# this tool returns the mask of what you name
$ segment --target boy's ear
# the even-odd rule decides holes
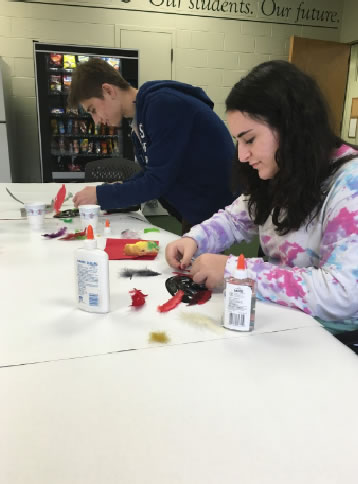
[[[113,97],[115,93],[114,86],[111,84],[107,83],[103,83],[102,85],[102,89],[103,95],[110,95],[108,96]]]

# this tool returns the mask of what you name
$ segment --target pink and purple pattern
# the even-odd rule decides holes
[[[214,253],[222,252],[235,242],[248,241],[259,233],[261,245],[268,258],[267,262],[257,258],[247,259],[247,269],[256,274],[258,298],[299,309],[324,321],[334,321],[349,320],[358,326],[358,297],[351,296],[358,293],[358,157],[340,167],[330,181],[328,187],[328,194],[319,214],[308,226],[303,226],[297,231],[280,237],[275,231],[270,218],[263,226],[257,227],[250,218],[247,202],[244,197],[240,197],[231,205],[220,211],[210,219],[194,227],[188,235],[196,240],[198,244],[197,255],[207,252]],[[335,153],[334,160],[355,151],[343,144]],[[234,267],[233,256],[229,257],[224,276],[231,275]]]

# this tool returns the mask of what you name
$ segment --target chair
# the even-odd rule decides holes
[[[143,169],[136,162],[122,157],[112,157],[110,158],[102,159],[89,162],[85,165],[85,182],[101,182],[106,183],[123,182]],[[115,208],[107,210],[108,213],[118,213],[139,210],[141,207],[139,203],[138,205],[124,208]]]
[[[110,183],[124,181],[132,176],[142,170],[142,169],[136,162],[122,157],[112,157],[110,158],[102,159],[89,162],[85,165],[85,182],[96,182],[101,181],[105,183]]]
[[[348,331],[334,334],[335,337],[341,342],[347,346],[353,351],[357,354],[358,354],[358,330],[351,330],[353,331]]]

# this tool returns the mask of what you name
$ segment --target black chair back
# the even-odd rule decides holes
[[[113,157],[92,161],[87,163],[85,167],[85,182],[97,182],[110,183],[123,182],[142,170],[142,168],[135,162],[122,157]],[[109,213],[120,213],[139,210],[141,208],[140,204],[129,207],[123,207],[119,208],[115,207],[106,211]]]

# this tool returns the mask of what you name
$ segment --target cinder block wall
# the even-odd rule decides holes
[[[295,35],[326,40],[340,40],[340,30],[227,20],[176,15],[114,10],[81,6],[65,6],[23,3],[0,0],[0,55],[5,76],[5,85],[8,116],[9,147],[12,164],[13,182],[40,182],[40,169],[35,94],[33,51],[33,39],[43,42],[119,47],[116,33],[121,26],[149,27],[153,30],[167,28],[175,31],[174,64],[175,79],[202,86],[215,103],[216,112],[224,119],[224,101],[232,85],[257,63],[272,59],[288,59],[289,35]]]

